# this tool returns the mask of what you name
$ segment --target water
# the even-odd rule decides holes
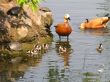
[[[110,31],[109,29],[110,27],[108,23],[108,29],[102,30],[95,30],[81,31],[79,28],[80,23],[83,22],[86,18],[90,19],[91,18],[103,16],[107,13],[110,13],[110,9],[109,4],[110,6],[110,0],[61,0],[47,0],[47,1],[41,3],[42,6],[46,6],[50,8],[52,10],[53,14],[54,22],[52,26],[51,27],[52,32],[54,36],[54,40],[51,44],[49,49],[47,53],[43,54],[38,60],[31,59],[30,62],[19,64],[12,64],[14,65],[6,64],[7,65],[0,64],[1,69],[0,70],[0,82],[110,82],[110,56],[109,51],[110,53],[110,45],[109,47],[110,41]],[[59,22],[63,22],[63,17],[65,13],[66,13],[70,14],[71,20],[70,22],[73,30],[69,38],[69,42],[66,42],[66,38],[63,38],[63,41],[59,42],[58,40],[58,36],[55,32],[55,30],[53,26]],[[104,49],[102,53],[98,53],[96,49],[100,42],[101,43],[103,44]],[[58,48],[60,45],[66,47],[67,51],[67,53],[60,53]]]

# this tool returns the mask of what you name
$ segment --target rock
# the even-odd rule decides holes
[[[28,28],[24,26],[19,27],[21,28],[17,28],[17,32],[19,36],[19,38],[23,38],[27,36],[28,34]]]
[[[41,13],[41,17],[43,17],[41,19],[45,27],[50,30],[50,26],[52,25],[53,21],[52,16],[52,12],[49,8],[45,7],[42,7],[39,9]],[[44,20],[44,21],[43,22],[43,20]]]
[[[18,17],[24,16],[25,18],[28,17],[29,19],[29,17],[22,7],[16,6],[14,7],[13,7],[7,11],[7,15]]]
[[[0,4],[0,9],[3,9],[0,12],[1,13],[0,20],[0,24],[2,27],[1,29],[0,27],[1,31],[3,27],[5,32],[6,30],[6,33],[4,35],[5,35],[9,38],[7,38],[9,42],[13,42],[11,43],[10,44],[10,48],[13,50],[18,50],[17,47],[12,47],[12,45],[17,46],[17,43],[12,43],[17,41],[17,42],[21,41],[26,42],[31,41],[37,39],[38,42],[39,39],[37,38],[51,36],[48,34],[52,31],[50,31],[51,24],[52,26],[53,20],[52,13],[50,9],[46,7],[42,7],[37,10],[38,11],[33,12],[31,8],[27,5],[24,5],[23,7],[23,11],[20,15],[22,16],[20,18],[19,15],[20,11],[21,11],[19,6],[17,6],[16,2],[13,1],[15,0],[13,0],[9,2],[8,3],[4,2]],[[29,17],[25,17],[24,15],[28,16]],[[3,39],[2,42],[4,41]],[[3,33],[1,34],[3,35]],[[11,16],[8,16],[9,15]]]
[[[9,46],[10,50],[14,50],[17,51],[22,50],[22,45],[18,42],[12,42],[8,44],[10,45]]]
[[[17,7],[13,7],[7,11],[7,15],[16,16],[17,18],[20,13],[22,9],[20,8],[22,7],[15,6]]]

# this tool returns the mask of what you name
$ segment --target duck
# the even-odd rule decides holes
[[[98,47],[97,46],[96,50],[101,53],[103,51],[103,47],[101,42]]]
[[[48,44],[43,44],[42,47],[44,50],[48,50],[49,46]]]
[[[29,50],[26,52],[27,56],[31,57],[35,57],[40,53],[34,49],[31,50]]]
[[[70,17],[70,15],[69,14],[65,14],[64,17],[64,22],[62,23],[58,23],[58,24],[54,26],[57,34],[58,34],[60,40],[61,40],[61,36],[66,36],[68,41],[69,39],[69,35],[71,34],[72,30],[72,29],[69,23]]]
[[[87,29],[95,29],[106,28],[107,26],[108,21],[109,23],[110,17],[97,17],[99,18],[88,19],[90,20],[86,19],[86,22],[81,23],[80,25],[80,29],[84,29],[82,30]]]
[[[34,48],[36,51],[40,52],[42,48],[42,46],[40,45],[35,45]]]

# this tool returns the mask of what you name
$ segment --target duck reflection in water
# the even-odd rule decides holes
[[[110,30],[107,28],[104,28],[100,29],[94,29],[96,30],[92,29],[88,29],[83,31],[82,32],[93,35],[98,36],[102,36],[106,34],[109,34]]]
[[[63,58],[64,63],[64,67],[67,68],[69,67],[69,62],[70,54],[72,53],[71,44],[70,46],[69,41],[59,41],[61,42],[56,42],[56,50],[59,56]]]

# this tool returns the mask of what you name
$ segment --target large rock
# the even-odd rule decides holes
[[[10,14],[10,13],[15,11],[13,7],[21,8],[17,6],[16,2],[10,1],[12,2],[4,2],[2,3],[1,1],[0,8],[0,20],[2,19],[4,21],[0,21],[1,22],[0,24],[2,24],[2,28],[0,28],[0,30],[3,30],[7,32],[1,34],[1,38],[2,37],[0,41],[2,42],[6,39],[7,39],[8,42],[15,41],[31,41],[37,38],[42,37],[49,36],[50,32],[50,28],[53,22],[52,13],[50,9],[46,7],[41,7],[36,11],[32,11],[29,7],[28,5],[25,5],[22,10],[23,10],[22,13],[19,13],[18,11],[18,17],[14,16],[16,15]],[[10,9],[10,12],[8,12],[9,11]],[[7,11],[8,13],[7,15]],[[6,36],[7,38],[5,38]],[[18,10],[19,12],[19,9]]]

